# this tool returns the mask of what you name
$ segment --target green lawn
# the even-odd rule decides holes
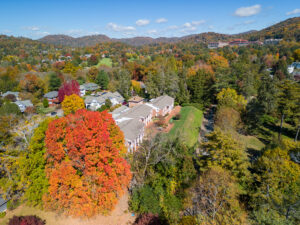
[[[183,140],[189,147],[193,146],[197,143],[201,125],[202,124],[203,112],[196,108],[192,106],[185,106],[187,107],[182,107],[180,113],[181,117],[180,120],[174,120],[174,126],[170,131],[169,133],[170,137],[174,137],[178,136],[183,139]]]
[[[102,65],[109,66],[107,67],[112,67],[112,60],[109,58],[102,58],[97,65],[97,67],[100,67]]]
[[[254,136],[249,136],[239,135],[240,141],[245,144],[246,149],[252,149],[258,151],[259,151],[265,147],[265,144],[256,137]]]

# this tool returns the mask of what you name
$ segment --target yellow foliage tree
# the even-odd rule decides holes
[[[75,113],[77,110],[85,108],[84,100],[82,98],[75,94],[73,94],[69,96],[65,96],[65,97],[62,103],[62,108],[64,112],[65,115],[67,115],[71,113]]]
[[[241,95],[238,95],[236,91],[236,90],[229,88],[224,89],[223,87],[222,91],[217,94],[217,98],[219,106],[220,107],[222,106],[231,107],[239,111],[241,111],[245,109],[247,102],[245,98]]]

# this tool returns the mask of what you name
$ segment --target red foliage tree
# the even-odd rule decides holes
[[[13,216],[9,221],[8,225],[45,225],[46,223],[45,221],[40,218],[36,216]]]
[[[44,196],[44,204],[46,208],[58,211],[63,211],[67,214],[75,216],[86,216],[90,217],[98,213],[106,213],[114,208],[119,196],[123,194],[124,188],[130,183],[131,177],[130,166],[123,157],[126,151],[123,134],[115,123],[111,116],[107,111],[101,112],[94,112],[83,109],[73,114],[55,120],[49,124],[45,140],[47,149],[46,154],[47,162],[46,169],[46,173],[49,180],[49,194]]]
[[[61,102],[63,101],[65,96],[69,96],[70,95],[75,94],[79,95],[80,93],[79,85],[77,81],[75,80],[73,80],[69,82],[64,82],[62,86],[59,88],[58,95],[59,101]]]
[[[152,213],[146,213],[148,214],[143,214],[138,217],[135,222],[134,225],[161,225],[165,224],[165,223],[161,221],[158,215],[150,214]]]

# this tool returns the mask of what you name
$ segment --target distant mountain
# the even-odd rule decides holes
[[[197,43],[206,43],[216,41],[226,41],[231,40],[235,38],[242,38],[252,40],[263,40],[267,38],[283,38],[287,40],[291,40],[300,41],[300,17],[294,17],[281,22],[266,28],[259,31],[253,30],[233,35],[223,34],[211,32],[196,34],[180,37],[169,37],[171,38],[163,37],[156,38],[146,37],[142,37],[124,38],[120,39],[110,38],[105,35],[98,35],[86,36],[75,38],[65,35],[48,35],[38,40],[42,42],[50,44],[78,47],[91,46],[95,45],[99,43],[108,42],[120,42],[135,46],[145,45],[159,43],[172,43],[181,41]]]

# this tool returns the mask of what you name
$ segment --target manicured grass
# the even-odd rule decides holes
[[[97,65],[97,67],[100,67],[102,65],[109,66],[107,67],[112,67],[112,60],[109,58],[102,58]]]
[[[244,146],[248,149],[252,149],[258,151],[259,151],[265,147],[265,144],[258,139],[257,137],[253,136],[248,136],[240,135],[239,137],[242,143],[246,145]]]
[[[203,112],[196,108],[192,106],[181,107],[180,116],[181,114],[180,120],[173,120],[174,124],[174,126],[170,131],[169,133],[170,137],[175,137],[177,136],[181,138],[189,147],[193,146],[197,143],[200,129],[202,123],[203,113]]]

